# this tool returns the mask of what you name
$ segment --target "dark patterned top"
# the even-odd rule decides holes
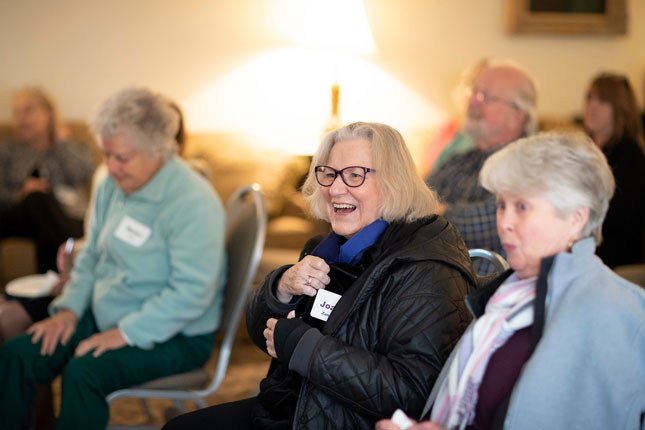
[[[486,152],[476,149],[465,153],[456,155],[450,159],[437,170],[432,172],[426,182],[428,186],[436,191],[447,206],[444,216],[459,230],[468,248],[484,248],[500,253],[505,257],[496,229],[496,197],[479,185],[479,173],[486,159],[496,151],[490,151]],[[476,268],[478,273],[489,273],[488,267],[481,266]]]
[[[0,144],[0,210],[5,210],[18,202],[24,182],[31,176],[38,176],[47,180],[55,195],[61,200],[68,199],[60,202],[73,212],[72,206],[78,206],[80,202],[74,202],[74,194],[81,194],[81,190],[88,190],[96,164],[96,160],[87,145],[78,142],[68,141],[59,141],[46,151],[38,151],[28,144],[20,141],[8,141]],[[78,216],[83,214],[69,213]]]

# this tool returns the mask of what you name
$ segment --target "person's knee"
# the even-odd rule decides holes
[[[12,338],[6,341],[2,348],[2,354],[7,356],[28,357],[34,355],[39,355],[39,344],[33,344],[31,340],[31,335],[24,334]]]
[[[0,303],[0,342],[7,340],[25,332],[25,331],[33,322],[31,318],[22,305],[16,301],[8,301]]]

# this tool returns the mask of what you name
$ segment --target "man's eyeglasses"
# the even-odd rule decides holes
[[[471,93],[472,98],[479,103],[487,104],[494,103],[499,103],[504,104],[510,107],[515,109],[520,110],[519,106],[515,103],[493,95],[481,90],[477,90],[473,89]]]
[[[319,184],[324,187],[328,187],[332,185],[338,175],[340,175],[343,182],[349,187],[359,187],[364,183],[367,172],[375,172],[375,169],[368,168],[360,166],[351,166],[338,170],[328,166],[316,166],[314,170],[316,179]]]

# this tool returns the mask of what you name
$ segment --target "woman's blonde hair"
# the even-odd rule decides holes
[[[28,97],[34,99],[47,112],[49,116],[48,133],[51,145],[58,141],[59,115],[58,108],[53,98],[44,88],[36,86],[28,86],[20,89],[14,92],[13,97],[14,99],[18,97]]]
[[[373,166],[362,166],[376,169],[374,177],[382,199],[379,217],[389,222],[396,221],[411,222],[435,213],[438,200],[436,193],[427,187],[418,174],[413,160],[401,134],[390,126],[379,123],[357,122],[329,132],[322,140],[310,166],[309,173],[302,190],[304,197],[309,203],[312,214],[318,218],[329,221],[320,185],[316,181],[314,169],[316,165],[326,165],[332,148],[337,142],[359,139],[367,140],[370,144]]]
[[[569,214],[582,207],[589,208],[589,218],[581,233],[581,237],[593,236],[598,245],[602,238],[602,226],[615,186],[613,175],[604,155],[588,136],[582,133],[546,132],[512,142],[488,158],[480,171],[480,181],[483,187],[493,193],[510,192],[518,195],[533,196],[538,195],[547,199],[561,215]]]

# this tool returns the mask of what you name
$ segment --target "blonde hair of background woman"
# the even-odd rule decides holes
[[[362,139],[369,141],[374,165],[365,167],[373,168],[377,171],[374,175],[382,200],[379,217],[389,222],[398,221],[410,222],[434,214],[438,203],[438,198],[435,192],[429,189],[418,174],[414,162],[401,134],[390,126],[379,123],[356,122],[330,132],[325,136],[313,158],[302,192],[305,198],[309,203],[312,214],[318,218],[329,222],[320,186],[315,179],[314,166],[325,165],[328,161],[331,149],[336,143],[349,140]]]

